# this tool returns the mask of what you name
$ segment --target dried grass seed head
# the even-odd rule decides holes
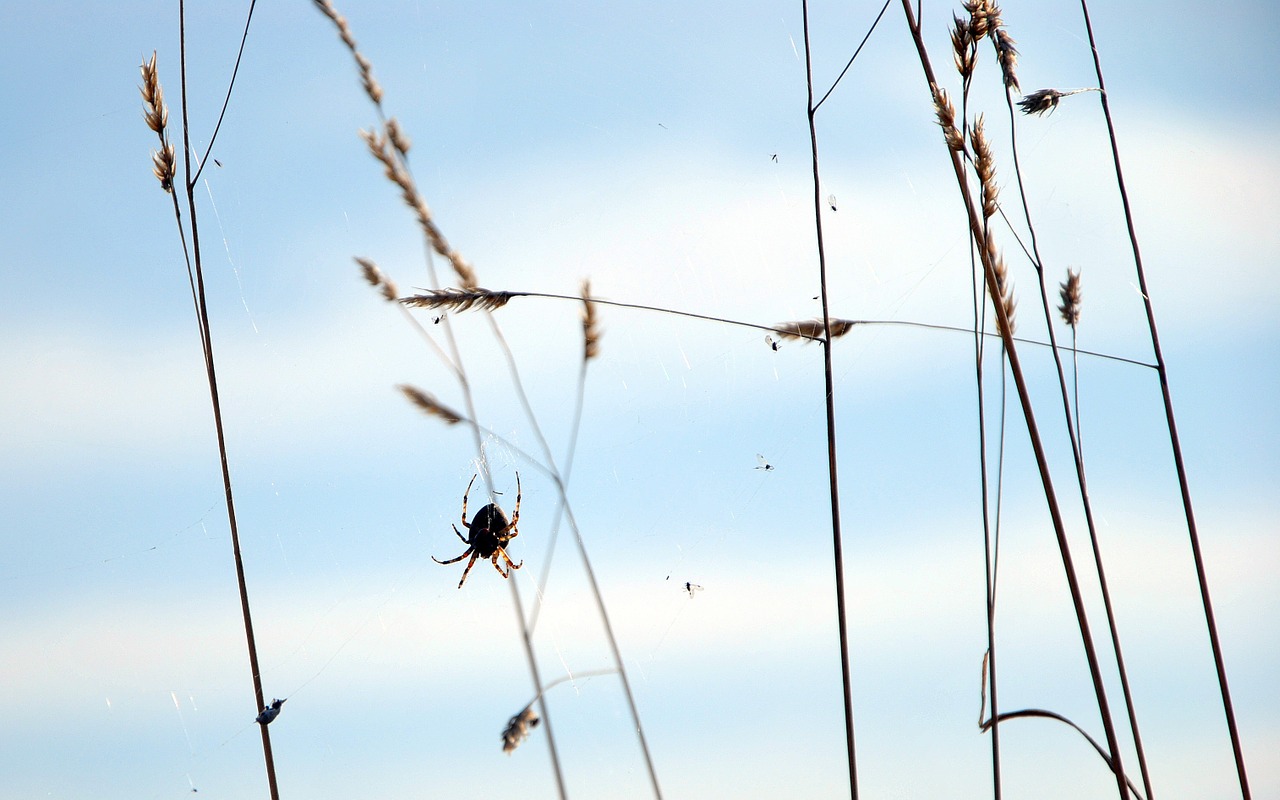
[[[977,52],[973,41],[969,23],[963,18],[953,15],[954,24],[951,34],[955,64],[958,72],[966,83],[970,80],[975,69]]]
[[[1002,306],[1009,323],[1009,335],[1012,336],[1016,331],[1016,299],[1013,295],[1006,262],[994,243],[994,238],[988,234],[986,240],[986,250],[992,266],[996,284],[987,286],[994,302]],[[997,323],[999,328],[999,318],[997,314]]]
[[[383,273],[377,265],[370,259],[358,257],[354,259],[361,268],[362,274],[366,281],[379,290],[386,301],[395,301],[398,297],[398,290],[393,281]]]
[[[462,421],[464,417],[438,401],[430,394],[410,385],[402,384],[396,387],[416,406],[429,415],[440,418],[447,424],[452,425]]]
[[[950,149],[957,152],[964,152],[964,143],[962,135],[955,125],[956,112],[953,105],[945,89],[934,86],[934,101],[938,124],[942,127],[947,144]]]
[[[1000,22],[1000,8],[990,0],[967,0],[961,5],[970,16],[970,27],[973,42],[977,43],[987,36],[990,31],[999,26]]]
[[[1081,315],[1081,303],[1082,297],[1080,275],[1079,271],[1068,269],[1067,279],[1060,284],[1060,290],[1061,304],[1057,307],[1065,323],[1073,328],[1077,328]]]
[[[999,192],[995,179],[995,167],[990,142],[985,133],[985,117],[980,113],[970,134],[974,153],[975,170],[980,180],[984,219],[993,217],[998,207],[997,200]]]
[[[166,140],[160,149],[152,152],[153,164],[153,173],[160,182],[162,190],[172,193],[176,162],[174,146]]]
[[[824,325],[821,319],[779,323],[771,329],[786,339],[800,339],[806,341],[823,341],[825,333]],[[832,339],[845,335],[855,326],[856,322],[852,320],[833,318],[829,320]]]
[[[469,310],[474,307],[482,310],[493,311],[503,307],[513,298],[522,295],[513,292],[493,291],[480,288],[466,289],[443,288],[437,289],[420,290],[421,294],[401,298],[400,302],[408,307],[436,309],[442,308],[461,312]]]
[[[591,298],[589,280],[584,280],[581,289],[581,296],[584,308],[582,316],[582,322],[584,338],[584,362],[595,358],[599,352],[599,343],[601,335],[596,312],[596,305]]]
[[[143,82],[139,88],[144,102],[144,118],[149,128],[163,137],[168,119],[167,106],[164,101],[162,87],[158,77],[157,60],[157,52],[153,50],[153,56],[149,62],[144,62],[139,66]]]
[[[1065,94],[1053,89],[1041,89],[1023,97],[1017,104],[1026,115],[1034,114],[1041,115],[1047,112],[1052,112],[1057,106],[1060,100]]]
[[[397,120],[393,117],[387,120],[386,127],[387,133],[391,143],[402,157],[406,155],[411,147],[411,141],[408,136],[404,133]]]
[[[1020,90],[1016,74],[1016,69],[1018,53],[1013,39],[1002,26],[995,34],[995,41],[998,59],[1002,70],[1004,85],[1008,89],[1016,92]]]

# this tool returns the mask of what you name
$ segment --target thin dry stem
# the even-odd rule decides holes
[[[599,352],[599,343],[601,336],[594,302],[591,298],[589,279],[582,282],[581,295],[584,308],[582,316],[582,321],[584,340],[584,362],[589,361],[597,356]]]
[[[493,311],[503,307],[514,297],[524,296],[524,293],[486,290],[482,288],[463,289],[445,288],[439,289],[422,290],[421,294],[400,298],[400,302],[407,307],[437,309],[443,308],[461,312],[477,307],[483,310]]]
[[[773,327],[774,331],[784,338],[793,339],[800,339],[804,341],[822,341],[825,333],[822,319],[779,323]],[[831,338],[837,338],[846,334],[856,325],[856,321],[843,319],[831,318],[830,323]]]
[[[990,656],[990,649],[987,649],[984,653],[982,661],[981,672],[981,703],[979,721],[979,726],[982,727],[986,725],[986,710],[988,679],[988,672]]]
[[[1061,304],[1057,307],[1065,323],[1074,329],[1078,326],[1081,314],[1081,298],[1082,300],[1080,272],[1068,269],[1067,279],[1060,284],[1060,290]]]
[[[429,415],[440,418],[447,424],[452,425],[463,421],[464,417],[436,400],[434,396],[415,387],[405,384],[401,384],[396,387],[415,405]]]

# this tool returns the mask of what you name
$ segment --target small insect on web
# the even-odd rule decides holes
[[[769,463],[762,454],[757,454],[757,466],[754,468],[758,470],[770,471],[774,471],[774,466]]]
[[[770,346],[773,351],[779,351],[782,345],[780,341],[776,340],[770,335],[765,335],[765,341],[768,346]]]
[[[271,705],[264,707],[255,720],[255,722],[265,726],[274,721],[279,714],[282,706],[287,699],[274,699]]]
[[[700,585],[687,582],[683,585],[686,592],[687,592],[690,598],[693,598],[696,592],[703,591],[704,587]]]
[[[828,204],[829,204],[832,211],[837,211],[837,202],[835,194],[830,194],[827,199]]]

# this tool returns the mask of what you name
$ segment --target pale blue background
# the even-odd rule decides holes
[[[171,3],[5,5],[0,158],[0,797],[18,798],[266,797],[206,386],[171,206],[151,175],[136,67],[155,50],[175,126],[179,119],[177,12]],[[360,281],[352,255],[374,257],[405,289],[426,285],[419,235],[355,133],[376,121],[334,30],[307,2],[260,3],[233,102],[197,198],[245,560],[267,695],[291,697],[272,730],[283,797],[553,797],[543,730],[507,758],[498,732],[533,694],[506,585],[483,563],[459,592],[451,530],[476,457],[468,436],[420,416],[392,388],[410,381],[461,407],[459,390],[403,318]],[[411,156],[425,197],[486,288],[574,293],[585,276],[603,297],[766,323],[814,317],[816,286],[799,4],[383,3],[342,7],[415,146]],[[818,347],[789,343],[774,353],[756,331],[602,307],[602,357],[593,363],[571,495],[614,621],[667,797],[842,797],[845,781]],[[1280,183],[1273,4],[1097,3],[1094,20],[1166,354],[1255,797],[1280,797],[1277,391]],[[834,347],[860,777],[865,797],[989,797],[989,745],[976,728],[985,634],[971,338],[906,328],[866,327]],[[1082,358],[1083,427],[1092,493],[1157,794],[1170,799],[1231,797],[1234,776],[1152,371]],[[972,324],[965,232],[958,196],[900,8],[896,6],[819,117],[826,216],[834,314],[844,317]],[[1085,273],[1081,346],[1144,360],[1150,356],[1096,95],[1084,94],[1047,117],[1020,120],[1019,141],[1044,255],[1055,285],[1070,264]],[[1052,708],[1103,737],[1021,417],[1010,408],[999,629],[1002,708]],[[602,676],[552,690],[552,718],[573,797],[646,797],[647,784],[616,679]],[[564,452],[580,353],[576,305],[520,299],[498,313],[556,453]],[[1074,732],[1040,720],[1003,728],[1006,797],[1114,796],[1113,781]],[[610,664],[577,555],[561,535],[535,643],[547,680]],[[1023,89],[1088,87],[1095,80],[1077,5],[1007,2],[1005,19],[1020,48]],[[204,151],[240,37],[243,7],[193,3],[188,32],[193,138]],[[1023,350],[1105,663],[1111,662],[1046,353]],[[556,511],[553,487],[500,443],[486,449],[506,505],[519,468],[524,485],[517,583],[529,607]],[[525,449],[536,449],[483,318],[454,316],[485,423]],[[829,86],[880,6],[831,2],[812,8],[817,83]],[[1014,208],[1004,104],[985,48],[974,102],[995,134],[1004,201]],[[1044,337],[1033,274],[1001,228],[1026,337]],[[955,92],[947,32],[953,6],[926,3],[924,24],[936,70]]]

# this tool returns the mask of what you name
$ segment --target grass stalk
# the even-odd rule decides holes
[[[1045,322],[1062,401],[1069,441],[1071,445],[1076,476],[1105,614],[1132,737],[1147,800],[1154,800],[1151,777],[1142,739],[1127,669],[1125,662],[1088,488],[1082,451],[1078,438],[1078,420],[1073,424],[1071,400],[1055,331],[1052,306],[1048,292],[1043,261],[1038,249],[1038,242],[1027,199],[1017,144],[1017,121],[1012,92],[1005,90],[1010,124],[1011,149],[1019,197],[1027,229]],[[1079,414],[1078,382],[1074,410]],[[1072,331],[1074,351],[1076,328],[1073,324]]]
[[[823,351],[826,433],[836,599],[848,776],[851,799],[858,800],[855,736],[850,665],[838,480],[831,336],[831,320],[822,220],[822,206],[818,148],[815,117],[817,109],[814,99],[808,1],[802,0],[803,30],[807,93],[806,112],[810,142],[814,204],[814,216],[823,328],[824,332]]]
[[[1202,554],[1192,501],[1174,413],[1166,366],[1161,347],[1153,307],[1148,289],[1139,245],[1126,187],[1099,54],[1090,19],[1087,0],[1081,0],[1081,8],[1094,63],[1101,103],[1111,148],[1118,187],[1133,255],[1137,279],[1145,310],[1156,366],[1170,441],[1207,628],[1242,797],[1249,800],[1251,796],[1240,737],[1238,730]]]
[[[1059,548],[1092,679],[1117,781],[1120,798],[1124,800],[1127,791],[1121,756],[1100,667],[1066,533],[1026,382],[1013,339],[1009,310],[1003,302],[994,302],[993,309],[1021,406]],[[997,287],[1001,283],[994,255],[984,236],[983,227],[966,179],[960,155],[952,146],[948,151],[969,219],[971,234],[976,242],[983,243],[978,247],[988,287]],[[930,91],[932,100],[939,105],[940,93],[921,33],[909,0],[903,0],[904,11]]]
[[[216,433],[239,594],[256,705],[255,715],[266,706],[262,683],[240,543],[220,400],[201,258],[197,211],[194,199],[195,179],[192,173],[193,156],[190,145],[190,119],[188,108],[185,20],[185,0],[179,0],[179,36],[184,174],[184,182],[191,233],[191,258],[194,263],[194,276],[196,308]],[[279,794],[268,724],[259,724],[271,800],[278,800]]]

